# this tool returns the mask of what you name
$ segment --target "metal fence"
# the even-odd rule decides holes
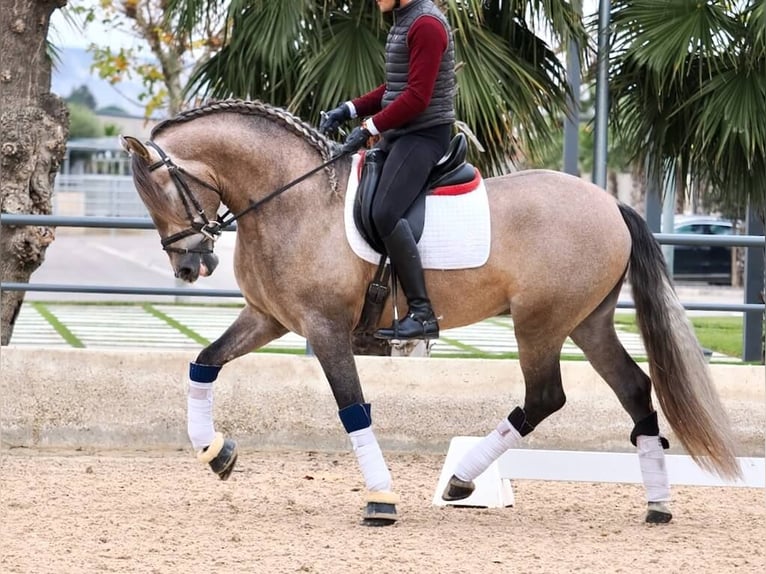
[[[155,288],[104,286],[59,285],[8,282],[0,284],[0,291],[35,291],[42,292],[138,295],[160,295],[194,297],[241,297],[240,291],[207,289],[197,289],[193,291],[183,288]],[[4,214],[0,215],[0,226],[19,226],[34,225],[56,227],[96,228],[111,229],[154,229],[154,223],[147,217],[115,217],[48,215]],[[739,304],[723,303],[684,303],[686,310],[707,311],[742,312],[752,328],[744,328],[743,359],[747,361],[757,361],[761,359],[763,346],[762,335],[764,304],[746,300]],[[675,245],[702,245],[755,248],[764,249],[766,244],[764,236],[749,236],[745,235],[723,236],[655,233],[655,237],[660,244]],[[618,308],[633,308],[633,304],[620,302]],[[237,228],[233,226],[226,231],[232,231]],[[761,290],[763,287],[763,278],[761,277]],[[131,194],[136,195],[132,187]]]
[[[118,217],[149,217],[145,207],[136,191],[132,176],[122,176],[106,174],[73,174],[61,173],[56,176],[53,200],[53,215],[67,216]]]

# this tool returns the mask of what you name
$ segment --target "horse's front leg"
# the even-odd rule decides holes
[[[208,464],[221,480],[226,480],[232,472],[237,459],[237,449],[236,442],[215,431],[213,419],[213,385],[223,365],[236,358],[264,345],[287,332],[284,327],[271,318],[246,306],[235,321],[217,340],[201,351],[196,360],[190,364],[187,406],[187,425],[188,435],[200,461]]]
[[[383,526],[393,524],[398,518],[396,507],[398,496],[393,492],[391,475],[372,428],[371,407],[369,403],[365,402],[352,350],[351,336],[348,330],[339,329],[335,326],[329,325],[324,328],[314,328],[307,338],[327,378],[339,409],[339,417],[348,435],[365,481],[367,492],[365,497],[366,505],[363,517],[363,524],[370,526]]]

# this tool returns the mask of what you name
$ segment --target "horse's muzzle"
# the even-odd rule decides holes
[[[174,263],[174,270],[175,276],[185,282],[192,283],[196,281],[199,277],[205,277],[210,276],[217,267],[219,263],[219,257],[212,252],[204,252],[200,253],[195,251],[176,256]]]
[[[194,283],[201,275],[204,276],[206,270],[203,270],[200,254],[194,253],[177,256],[173,265],[175,277],[187,283]]]

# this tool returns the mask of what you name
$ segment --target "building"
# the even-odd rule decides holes
[[[131,173],[129,157],[121,145],[119,136],[104,136],[106,137],[76,139],[67,141],[66,153],[61,169],[55,180],[53,203],[53,214],[67,216],[149,217],[135,189]],[[143,118],[116,114],[112,115],[98,115],[104,125],[114,125],[121,133],[148,140],[152,128],[157,122],[153,120],[148,121]]]

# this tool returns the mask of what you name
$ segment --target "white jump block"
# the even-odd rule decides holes
[[[491,466],[474,481],[476,487],[474,491],[468,498],[457,501],[444,501],[441,496],[461,457],[480,440],[480,437],[453,437],[450,444],[432,503],[438,506],[462,506],[492,508],[499,508],[513,506],[514,502],[514,497],[510,479],[501,476],[499,461],[495,461]]]
[[[460,458],[479,441],[482,437],[454,437],[451,442],[433,500],[434,505],[447,505],[495,508],[513,505],[513,494],[510,481],[514,479],[534,480],[598,482],[642,484],[642,479],[637,453],[626,453],[539,450],[533,449],[511,449],[504,454],[484,473],[475,481],[476,489],[470,497],[462,501],[448,502],[441,499],[441,495]],[[743,479],[735,482],[726,481],[701,469],[688,455],[665,455],[670,485],[749,487],[763,489],[766,485],[766,465],[763,457],[741,457],[737,459],[742,470]]]
[[[520,449],[511,449],[498,459],[501,476],[516,479],[625,483],[642,484],[642,479],[637,453],[563,451]],[[670,485],[748,487],[763,488],[765,480],[764,458],[748,457],[741,457],[737,459],[742,469],[743,479],[735,482],[726,481],[700,468],[689,455],[665,455],[665,458]]]

